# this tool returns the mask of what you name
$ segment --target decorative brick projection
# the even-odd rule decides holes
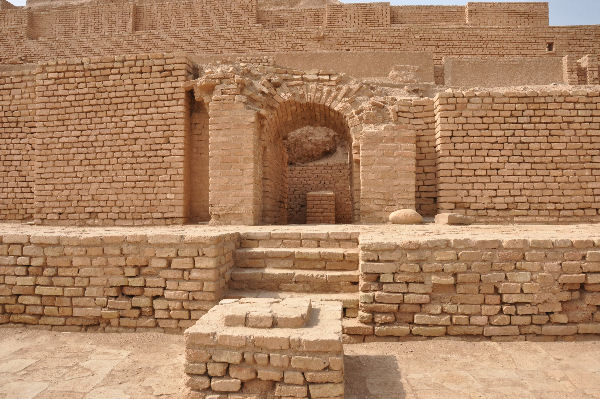
[[[352,223],[352,195],[350,189],[350,165],[346,164],[325,164],[290,165],[288,169],[288,222],[295,224],[309,223],[307,209],[307,194],[310,192],[327,190],[335,193],[334,212],[334,221],[329,223],[348,224]]]
[[[342,27],[346,28],[385,27],[390,27],[390,7],[389,3],[375,3],[363,4],[359,3],[349,4],[328,4],[326,7],[326,19],[325,23],[327,28],[338,28]]]
[[[436,147],[438,155],[438,206],[440,211],[450,211],[474,216],[479,222],[551,222],[600,221],[600,161],[598,157],[600,149],[600,92],[588,89],[578,90],[535,89],[526,91],[442,92],[435,98],[436,116]]]
[[[33,173],[35,169],[33,151],[32,129],[35,123],[33,106],[35,94],[34,76],[31,68],[22,68],[18,70],[0,71],[0,219],[9,220],[25,220],[33,218]]]
[[[70,235],[33,234],[29,235],[4,235],[0,237],[0,323],[43,325],[58,330],[78,331],[84,329],[98,329],[105,330],[157,328],[166,330],[187,328],[221,300],[233,263],[233,254],[239,242],[239,234],[187,235],[166,234],[160,235]]]
[[[422,6],[394,6],[390,7],[390,12],[391,24],[408,24],[421,25],[425,24],[438,25],[466,25],[466,10],[464,6]]]
[[[415,132],[396,125],[386,125],[363,131],[360,146],[361,205],[361,223],[379,223],[386,222],[390,213],[396,210],[404,208],[415,208],[416,155]]]
[[[258,10],[257,17],[257,22],[261,24],[266,28],[271,29],[295,29],[307,27],[323,27],[325,22],[325,8],[312,8],[308,9],[287,9],[265,10]]]
[[[86,4],[54,6],[26,11],[29,15],[27,37],[31,39],[59,37],[65,37],[93,35],[112,35],[132,31],[133,5],[123,2],[103,2],[99,9],[97,3],[91,2]]]
[[[547,2],[500,3],[496,2],[469,2],[466,7],[466,14],[467,24],[474,26],[549,26],[549,8]]]
[[[310,192],[306,194],[306,224],[335,224],[336,220],[335,205],[335,193],[330,191],[322,191],[318,192]]]
[[[435,125],[434,104],[433,99],[414,99],[412,100],[402,100],[398,102],[397,109],[398,123],[408,125],[415,131],[416,137],[416,209],[422,216],[434,216],[437,212],[437,154],[435,150]]]
[[[570,239],[470,239],[437,237],[387,240],[371,236],[361,236],[360,245],[361,287],[359,320],[364,323],[349,327],[344,332],[382,337],[465,335],[481,335],[498,339],[520,336],[533,340],[537,336],[556,337],[580,334],[600,334],[600,240]]]
[[[191,78],[191,65],[186,57],[153,54],[56,61],[45,64],[36,76],[36,100],[35,155],[36,159],[35,190],[36,218],[45,223],[62,224],[151,224],[182,223],[184,219],[184,156],[186,96],[180,85]]]
[[[256,24],[257,18],[256,1],[238,0],[199,0],[189,1],[155,0],[151,2],[141,2],[135,5],[135,31],[156,30],[175,30],[180,29],[210,27],[217,30],[221,27]]]

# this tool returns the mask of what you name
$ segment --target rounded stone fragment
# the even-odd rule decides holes
[[[423,223],[423,218],[419,213],[414,210],[410,209],[402,209],[397,211],[393,212],[389,215],[389,221],[393,224],[419,224]]]

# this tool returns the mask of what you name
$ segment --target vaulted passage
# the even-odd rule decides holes
[[[309,214],[308,220],[324,223],[352,223],[353,219],[351,139],[348,126],[343,115],[322,104],[289,101],[284,103],[269,117],[262,120],[262,161],[263,203],[262,222],[266,224],[307,224],[307,209]]]

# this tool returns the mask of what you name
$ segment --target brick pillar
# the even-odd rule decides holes
[[[415,131],[395,125],[383,125],[366,129],[361,139],[360,158],[361,202],[360,213],[362,223],[381,223],[386,222],[390,213],[396,210],[406,208],[416,209],[416,154]]]
[[[565,84],[572,85],[578,85],[579,81],[578,74],[578,68],[579,66],[577,60],[572,56],[568,55],[563,57],[563,80]]]
[[[241,103],[235,103],[212,101],[209,108],[209,207],[212,224],[229,224],[254,225],[259,223],[261,205],[260,201],[261,195],[259,144],[259,131],[256,111],[251,110]]]
[[[586,73],[586,81],[588,85],[595,85],[600,84],[600,76],[599,57],[596,55],[587,55],[579,60],[579,63]]]

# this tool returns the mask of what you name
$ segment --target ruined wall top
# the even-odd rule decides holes
[[[471,2],[464,6],[391,6],[389,2],[359,3],[342,3],[337,0],[245,0],[242,8],[258,10],[257,21],[267,27],[324,25],[328,27],[368,26],[379,27],[400,24],[439,24],[483,26],[547,26],[549,22],[548,3],[532,2],[517,3]],[[172,0],[27,0],[27,7],[39,12],[44,9],[60,7],[92,7],[101,12],[107,6],[128,8],[138,6],[158,6],[167,2],[178,3]],[[200,9],[209,6],[211,2],[204,0],[191,0]],[[7,0],[0,0],[0,9],[9,7],[1,5]],[[226,0],[222,3],[238,3],[234,0]]]

